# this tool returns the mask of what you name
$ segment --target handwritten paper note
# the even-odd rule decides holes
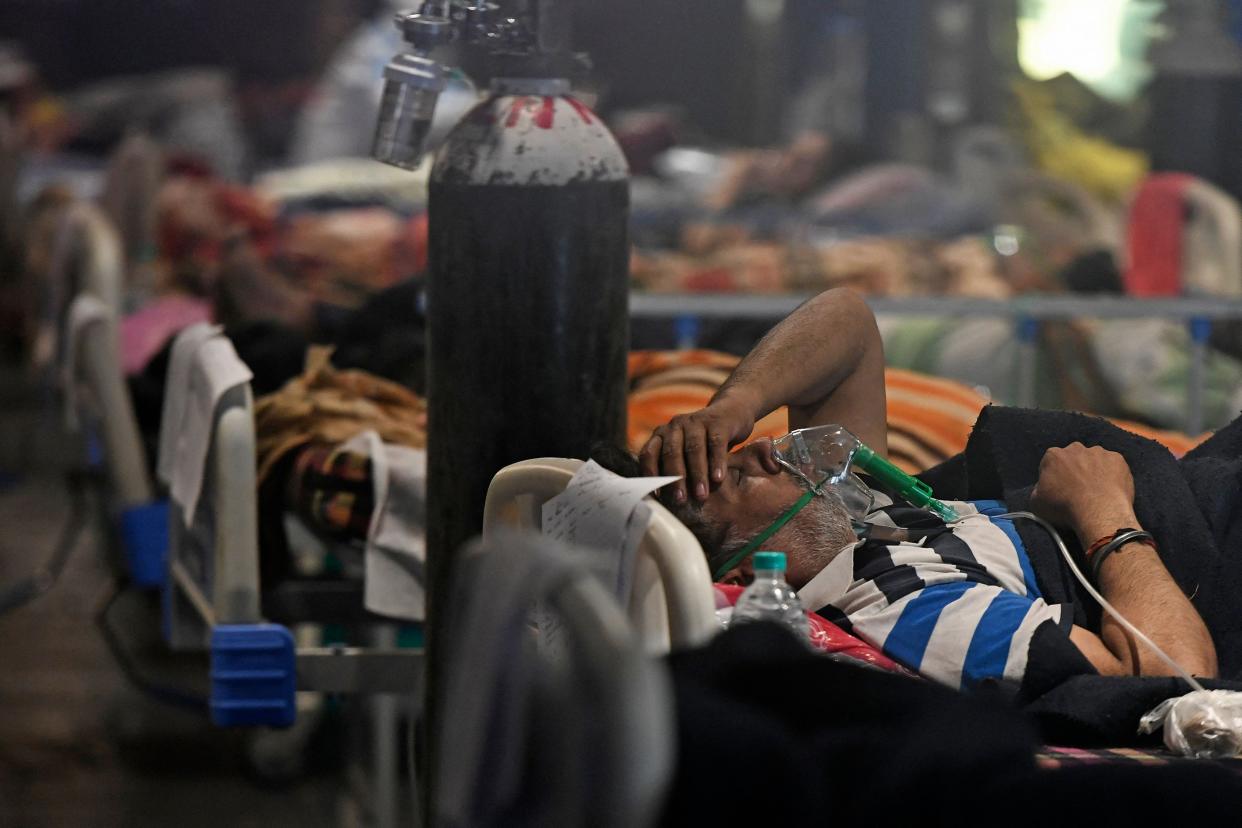
[[[679,477],[624,478],[603,468],[593,461],[589,461],[579,469],[563,492],[545,503],[542,510],[542,528],[544,534],[575,548],[594,551],[590,563],[624,606],[628,602],[636,552],[651,519],[651,510],[640,502],[644,497]]]

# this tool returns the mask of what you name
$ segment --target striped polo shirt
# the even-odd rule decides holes
[[[956,688],[968,689],[987,679],[1023,681],[1036,629],[1051,624],[1067,635],[1072,623],[1072,611],[1061,605],[1049,605],[1042,597],[1028,557],[1012,521],[996,517],[1006,511],[998,501],[949,502],[963,519],[949,526],[929,511],[904,505],[883,505],[868,515],[867,522],[880,527],[907,529],[908,537],[901,541],[865,539],[844,550],[798,593],[806,606],[876,647],[891,658],[929,678]]]

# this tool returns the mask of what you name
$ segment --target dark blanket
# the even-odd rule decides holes
[[[705,647],[675,654],[669,658],[677,705],[678,763],[663,824],[668,826],[862,824],[882,812],[885,824],[938,824],[961,818],[962,780],[970,780],[972,796],[989,799],[997,808],[983,811],[994,815],[1017,779],[1029,779],[1035,772],[1036,734],[1007,704],[964,695],[933,683],[838,662],[812,653],[774,624],[750,624],[728,630]]]
[[[1013,511],[1027,509],[1044,451],[1076,441],[1117,451],[1127,459],[1135,481],[1135,511],[1142,525],[1155,536],[1164,564],[1204,618],[1216,644],[1221,676],[1228,680],[1214,686],[1242,688],[1242,603],[1242,419],[1236,420],[1180,461],[1160,444],[1125,431],[1104,420],[1072,413],[989,406],[981,413],[964,454],[922,475],[940,497],[954,499],[1003,499]],[[1062,676],[1027,701],[1027,710],[1037,717],[1047,739],[1076,744],[1120,744],[1134,741],[1138,717],[1164,699],[1187,691],[1181,681],[1150,678],[1107,678],[1094,675]],[[1016,523],[1047,601],[1073,606],[1076,624],[1098,630],[1100,610],[1074,580],[1052,540],[1035,524],[1021,520]],[[1082,554],[1072,532],[1063,534],[1074,555]]]
[[[984,692],[968,696],[936,684],[829,660],[796,643],[787,631],[771,624],[751,624],[728,630],[705,647],[669,656],[676,708],[678,760],[661,824],[666,826],[881,825],[951,826],[1047,824],[1051,807],[1073,805],[1073,824],[1128,826],[1150,824],[1234,824],[1242,796],[1242,774],[1208,762],[1164,766],[1079,764],[1048,772],[1035,765],[1036,733],[1010,706]]]

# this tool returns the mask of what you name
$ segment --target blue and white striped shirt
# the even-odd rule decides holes
[[[1073,613],[1061,605],[1049,605],[1042,597],[1026,551],[1011,521],[995,517],[1006,510],[998,501],[951,502],[962,519],[950,526],[928,511],[903,505],[882,506],[868,516],[869,524],[909,530],[908,541],[864,540],[844,550],[799,592],[805,605],[880,649],[890,657],[929,678],[954,687],[968,689],[987,679],[1023,680],[1033,637],[1042,624],[1054,624],[1068,633]]]

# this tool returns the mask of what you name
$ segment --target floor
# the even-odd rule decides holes
[[[256,826],[313,828],[360,823],[346,796],[338,756],[311,754],[310,768],[281,783],[259,779],[246,757],[254,754],[250,735],[211,729],[202,715],[150,700],[126,683],[97,626],[96,614],[113,589],[98,519],[86,527],[58,584],[33,602],[0,617],[0,826],[7,828],[108,828]],[[70,508],[64,473],[71,453],[49,404],[30,392],[30,385],[10,371],[0,382],[0,591],[34,571],[49,554]],[[156,647],[141,634],[149,628],[154,604],[135,594],[123,596],[110,616],[143,661]],[[187,673],[186,663],[155,664],[152,671],[172,681]]]

